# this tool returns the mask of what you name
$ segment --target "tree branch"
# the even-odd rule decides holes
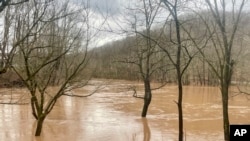
[[[144,99],[144,97],[140,96],[137,95],[136,87],[134,86],[130,86],[128,89],[133,91],[134,93],[133,92],[133,97],[141,99]]]

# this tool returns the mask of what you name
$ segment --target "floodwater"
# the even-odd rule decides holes
[[[105,85],[93,95],[89,97],[81,98],[69,97],[65,96],[61,97],[51,113],[45,120],[41,136],[36,138],[34,134],[36,123],[31,113],[31,109],[29,104],[19,105],[10,105],[0,104],[0,141],[176,141],[178,138],[178,118],[177,107],[174,101],[177,101],[177,86],[173,85],[169,85],[157,90],[153,91],[153,98],[149,108],[147,118],[141,118],[140,116],[143,104],[143,100],[132,97],[133,91],[129,90],[129,87],[136,86],[138,95],[143,94],[143,84],[139,82],[135,82],[119,80],[95,80],[94,83],[101,83],[106,81]],[[184,89],[183,107],[184,117],[184,132],[186,141],[223,141],[222,117],[221,100],[219,88],[215,87],[185,86]],[[241,95],[234,97],[230,97],[229,103],[230,121],[233,124],[250,124],[250,102],[246,96]],[[23,89],[0,89],[0,98],[1,102],[6,102],[17,99],[18,95],[25,95],[17,100],[27,102],[27,92]],[[88,87],[79,89],[71,92],[77,94],[82,94],[90,92],[94,87],[90,86]],[[13,95],[11,100],[7,99],[7,91]]]

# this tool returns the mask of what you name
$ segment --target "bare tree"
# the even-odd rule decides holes
[[[229,124],[228,107],[229,89],[234,68],[235,63],[235,59],[232,51],[234,47],[234,42],[241,18],[243,8],[246,4],[248,0],[236,1],[234,0],[227,3],[226,0],[216,1],[206,0],[207,7],[212,16],[213,20],[206,19],[204,15],[198,14],[202,20],[208,32],[208,36],[210,36],[210,44],[213,48],[215,53],[215,57],[211,61],[211,57],[207,56],[201,49],[200,52],[218,79],[219,80],[222,98],[223,116],[224,140],[229,141],[230,134],[229,133]],[[229,4],[232,6],[228,9],[227,4]],[[216,56],[216,61],[213,60]]]
[[[133,44],[128,45],[132,52],[129,57],[126,57],[122,62],[132,64],[137,66],[139,75],[140,75],[144,83],[144,97],[137,96],[135,88],[134,90],[135,92],[133,96],[135,97],[144,99],[144,104],[141,115],[142,117],[146,117],[149,106],[151,102],[152,96],[152,90],[157,88],[151,88],[151,80],[154,73],[158,70],[165,70],[161,64],[166,58],[162,54],[161,50],[158,48],[156,43],[151,40],[152,37],[157,38],[157,34],[153,34],[152,27],[154,23],[155,25],[157,15],[159,14],[160,8],[160,4],[155,0],[143,0],[142,3],[138,3],[138,6],[134,8],[127,8],[131,16],[132,14],[132,20],[133,20],[130,24],[135,40],[134,38]]]
[[[36,136],[40,136],[42,129],[43,122],[47,116],[52,110],[57,101],[67,90],[86,85],[86,84],[90,77],[83,75],[83,74],[89,60],[88,49],[90,40],[89,11],[87,6],[80,9],[69,7],[68,3],[57,3],[60,1],[54,1],[47,0],[40,2],[31,2],[25,6],[17,7],[17,10],[20,14],[16,16],[17,23],[15,27],[15,40],[24,39],[17,45],[17,54],[15,57],[17,63],[12,66],[13,70],[18,74],[25,84],[30,92],[32,113],[37,121],[37,126],[35,134]],[[56,86],[52,87],[55,81],[54,75],[59,78],[57,81]]]
[[[162,33],[166,36],[158,44],[159,46],[165,53],[174,67],[176,72],[176,76],[178,87],[178,101],[174,101],[177,105],[178,109],[179,129],[179,141],[183,141],[183,112],[182,108],[183,94],[183,84],[189,84],[188,75],[189,74],[185,75],[192,61],[196,56],[199,52],[193,46],[200,46],[200,48],[204,48],[206,45],[208,40],[203,34],[199,35],[196,30],[193,26],[195,19],[186,15],[181,17],[181,12],[186,10],[189,1],[183,0],[184,1],[174,0],[161,0],[169,13],[170,17],[166,19],[166,23],[163,28]],[[188,35],[196,33],[195,37],[190,36]]]
[[[173,21],[175,30],[174,35],[177,37],[172,37],[175,39],[172,39],[171,33],[169,33],[170,35],[170,41],[175,47],[176,45],[176,55],[174,56],[172,56],[170,51],[165,48],[162,48],[163,50],[169,58],[174,66],[176,71],[178,87],[178,102],[176,102],[177,106],[178,106],[179,124],[179,141],[183,141],[183,113],[182,109],[183,89],[183,84],[182,80],[184,73],[190,64],[193,57],[187,49],[187,46],[184,45],[182,41],[183,38],[181,36],[181,23],[179,20],[179,11],[178,7],[181,2],[176,0],[174,1],[163,0],[164,5],[166,6],[173,20],[170,23],[171,26]],[[187,61],[181,62],[182,58],[186,58],[184,55],[188,55],[187,56]],[[170,26],[170,32],[172,29],[172,27]]]

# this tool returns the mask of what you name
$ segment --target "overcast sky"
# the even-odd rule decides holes
[[[120,23],[116,20],[122,17],[122,15],[123,11],[121,10],[125,7],[127,7],[127,5],[131,0],[72,0],[72,2],[78,5],[79,5],[83,3],[86,5],[88,1],[89,6],[92,12],[92,15],[90,16],[91,24],[92,26],[96,26],[98,27],[96,28],[101,28],[98,34],[98,37],[94,40],[97,41],[96,46],[99,46],[111,41],[120,39],[123,37],[118,34],[113,33],[109,32],[112,30],[116,32],[118,32],[117,27],[118,29],[118,23]],[[105,25],[103,25],[100,27],[100,24],[102,24],[104,20],[105,18]],[[104,31],[107,30],[106,32]]]
[[[122,12],[119,10],[121,10],[123,5],[124,5],[125,2],[122,0],[90,0],[90,6],[94,11],[104,13],[108,12],[108,13],[112,15],[117,15],[115,14]]]
[[[97,21],[104,17],[108,16],[107,17],[105,24],[102,28],[103,31],[98,34],[100,36],[99,39],[98,46],[106,43],[111,41],[118,40],[125,37],[126,35],[130,34],[129,30],[132,30],[131,26],[132,28],[131,22],[133,22],[134,18],[133,16],[136,14],[138,19],[143,19],[139,13],[128,13],[127,8],[135,7],[135,5],[141,4],[142,6],[142,1],[140,0],[89,0],[89,4],[92,11],[96,14],[96,18],[92,19],[96,21]],[[129,32],[124,33],[125,30]],[[138,29],[142,29],[140,28],[138,27]],[[80,0],[75,0],[78,1]],[[97,18],[99,17],[100,19]]]
[[[141,0],[89,0],[89,2],[90,8],[95,15],[92,19],[93,20],[97,22],[95,23],[102,23],[103,17],[107,16],[106,23],[103,30],[112,30],[108,28],[111,28],[117,31],[118,31],[120,27],[125,29],[130,27],[128,27],[129,25],[125,22],[130,22],[127,20],[131,20],[133,19],[129,19],[124,21],[124,19],[128,18],[128,16],[132,17],[131,15],[125,14],[126,12],[125,8],[133,6],[134,6],[136,2],[137,4],[141,2]],[[99,39],[98,46],[110,41],[120,39],[125,36],[119,36],[122,34],[116,34],[108,32],[103,32],[102,30],[99,35]],[[196,3],[190,4],[192,5],[196,5],[194,4],[199,3],[200,0],[196,0],[198,1],[192,1]],[[77,3],[78,5],[81,0],[72,0],[76,3]],[[231,5],[229,4],[228,3],[227,8],[231,9]],[[250,7],[246,6],[245,10],[246,9],[248,10]],[[168,15],[165,13],[161,15],[161,16],[165,15]],[[235,2],[241,2],[241,0],[239,0]],[[227,0],[225,1],[230,1],[231,3],[231,0]],[[83,0],[83,1],[87,1],[88,0]],[[205,8],[204,6],[201,8]]]
[[[132,0],[129,0],[73,0],[73,2],[78,4],[82,3],[82,1],[86,4],[87,2],[88,1],[91,9],[96,12],[99,13],[105,13],[110,12],[108,13],[114,15],[120,12],[122,8],[123,7],[128,3],[130,3],[128,2]]]

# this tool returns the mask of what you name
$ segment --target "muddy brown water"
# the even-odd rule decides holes
[[[143,102],[143,100],[132,97],[133,91],[128,91],[128,87],[136,85],[138,95],[143,94],[143,84],[139,82],[135,82],[119,80],[107,80],[105,86],[95,94],[90,97],[84,98],[61,97],[51,113],[46,119],[44,124],[42,133],[40,137],[34,137],[34,132],[36,123],[31,114],[31,110],[30,105],[0,105],[0,141],[176,141],[178,138],[178,118],[177,107],[174,101],[177,100],[177,86],[173,85],[169,85],[157,90],[153,91],[153,98],[149,109],[147,118],[140,118]],[[221,106],[221,100],[219,88],[215,87],[185,86],[184,89],[183,109],[184,113],[184,129],[186,141],[223,141],[222,117]],[[230,97],[229,104],[230,122],[236,124],[250,124],[250,102],[245,95],[234,97]],[[72,92],[79,94],[90,92],[93,87],[86,87]],[[24,89],[17,89],[10,91],[14,94],[28,94]],[[4,93],[9,89],[0,89],[0,100],[6,100]],[[104,80],[94,80],[97,82],[104,82]],[[24,101],[28,99],[23,98]]]

